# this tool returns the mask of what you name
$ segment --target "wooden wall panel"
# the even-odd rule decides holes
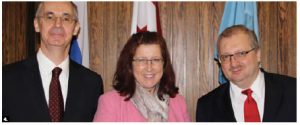
[[[103,81],[105,76],[104,71],[104,54],[105,50],[103,49],[104,47],[104,40],[105,40],[103,36],[104,32],[104,23],[105,15],[104,17],[105,9],[105,3],[98,3],[90,2],[92,3],[88,3],[88,14],[89,32],[90,58],[90,69],[91,69],[99,74],[101,74]],[[108,82],[106,81],[105,81],[106,83]]]
[[[88,15],[90,23],[89,27],[90,31],[90,35],[89,33],[91,43],[90,46],[90,59],[91,69],[95,71],[101,75],[105,84],[104,85],[105,92],[112,89],[112,83],[118,57],[123,47],[130,35],[131,26],[132,4],[131,2],[88,2],[89,10],[89,15]]]
[[[2,11],[2,24],[2,64],[7,64],[15,62],[19,60],[21,60],[27,57],[26,34],[26,28],[27,12],[26,14],[27,8],[27,4],[24,2],[15,2],[11,3],[7,2],[3,2],[2,4],[3,6]]]
[[[159,6],[162,31],[167,43],[173,65],[176,75],[176,85],[180,88],[180,93],[186,98],[189,113],[194,122],[195,114],[197,99],[215,88],[219,86],[218,81],[218,67],[213,59],[214,49],[223,13],[224,6],[224,2],[159,2]],[[132,10],[133,5],[132,2],[88,2],[89,29],[90,49],[90,68],[101,75],[103,79],[105,92],[111,90],[112,81],[117,62],[120,52],[130,35],[131,26]],[[262,56],[262,67],[266,70],[275,73],[283,74],[296,77],[296,2],[257,2],[260,36],[260,41]],[[3,24],[2,30],[3,46],[2,50],[3,54],[3,60],[2,65],[20,60],[26,57],[25,33],[26,17],[26,13],[21,14],[16,12],[26,12],[26,5],[23,3],[8,3],[3,2]]]
[[[204,91],[200,91],[199,86],[203,85],[205,79],[201,79],[201,70],[205,67],[204,65],[200,66],[203,63],[205,59],[207,63],[207,58],[203,59],[204,55],[208,55],[207,51],[205,53],[205,54],[200,51],[202,47],[205,46],[201,40],[200,39],[199,40],[200,36],[199,34],[203,31],[197,29],[200,29],[200,20],[199,16],[197,16],[201,8],[198,7],[200,3],[196,3],[190,2],[192,3],[184,3],[183,5],[185,6],[186,10],[183,15],[184,15],[183,19],[185,24],[190,24],[183,27],[183,29],[184,33],[182,34],[185,38],[183,42],[186,44],[184,50],[186,55],[184,55],[185,59],[184,68],[185,73],[183,74],[179,72],[178,73],[179,76],[183,76],[185,79],[184,83],[182,83],[183,87],[180,87],[180,89],[184,89],[185,93],[181,92],[179,93],[192,98],[186,98],[187,105],[189,105],[188,110],[190,112],[194,111],[196,106],[197,100],[193,99],[195,95],[199,96],[199,94]],[[202,50],[208,50],[207,46],[206,49],[202,49]]]
[[[279,47],[277,48],[279,51],[278,55],[281,59],[278,59],[278,72],[292,76],[296,76],[296,48],[295,50],[296,44],[296,37],[291,37],[291,34],[296,34],[296,19],[297,18],[291,19],[289,19],[289,15],[295,15],[295,17],[296,17],[296,2],[291,3],[285,2],[287,3],[283,2],[282,3],[278,3],[277,7],[278,7],[279,14],[278,22],[280,22],[278,26],[280,30],[279,31],[279,36],[278,34],[279,39],[278,43]]]
[[[260,41],[262,53],[262,67],[271,72],[283,74],[291,76],[296,77],[296,2],[258,2],[258,12],[260,35]]]

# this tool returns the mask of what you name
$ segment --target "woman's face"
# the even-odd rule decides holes
[[[163,73],[163,63],[164,63],[161,52],[160,47],[158,44],[151,44],[147,45],[141,44],[137,49],[133,58],[133,63],[132,61],[133,68],[133,72],[136,82],[141,86],[152,93],[154,92],[155,87],[159,82],[162,77]]]

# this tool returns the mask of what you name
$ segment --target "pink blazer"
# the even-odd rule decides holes
[[[135,107],[133,103],[130,101],[124,101],[125,97],[120,96],[118,92],[114,90],[112,91],[104,93],[106,94],[101,95],[98,101],[98,107],[93,121],[96,122],[146,122],[147,120],[140,113]],[[187,111],[187,109],[184,97],[178,94],[175,98],[170,98],[169,105],[168,121],[171,122],[189,122],[191,121]]]

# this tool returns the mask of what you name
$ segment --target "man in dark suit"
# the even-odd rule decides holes
[[[260,69],[260,50],[255,33],[242,25],[237,25],[225,29],[218,39],[217,45],[218,45],[219,60],[222,70],[229,82],[222,85],[199,99],[197,104],[196,119],[197,122],[254,122],[296,122],[296,79],[291,77],[266,72],[262,69]]]
[[[4,121],[21,122],[45,122],[56,121],[54,122],[67,121],[74,122],[78,121],[85,122],[92,121],[97,107],[97,102],[99,97],[103,92],[103,88],[101,76],[80,65],[69,59],[69,55],[68,54],[72,37],[78,34],[80,28],[77,16],[77,7],[71,2],[41,2],[38,8],[34,22],[35,31],[41,33],[41,43],[40,48],[35,56],[22,61],[7,65],[3,67],[2,100],[2,115]]]

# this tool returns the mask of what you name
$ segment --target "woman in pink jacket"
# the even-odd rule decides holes
[[[113,88],[116,89],[106,93],[99,98],[97,111],[94,117],[94,121],[101,122],[175,122],[186,122],[191,121],[188,114],[185,100],[182,96],[178,94],[178,89],[175,85],[175,76],[170,59],[169,53],[164,38],[156,32],[143,32],[132,35],[124,47],[121,53],[117,64],[117,68],[114,77]]]

